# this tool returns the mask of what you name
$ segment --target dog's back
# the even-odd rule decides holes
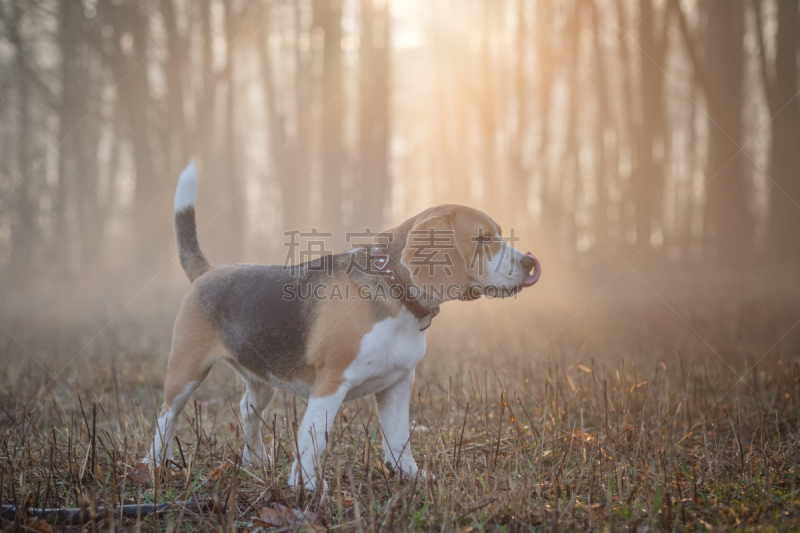
[[[283,379],[290,379],[302,373],[315,303],[313,298],[291,297],[287,289],[298,283],[317,284],[316,276],[305,276],[301,279],[292,276],[292,270],[276,265],[230,265],[216,268],[204,274],[193,284],[196,296],[210,322],[219,333],[228,351],[249,371],[262,376],[274,375]]]

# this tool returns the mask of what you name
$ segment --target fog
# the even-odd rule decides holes
[[[16,365],[27,351],[48,373],[56,372],[33,346],[50,335],[73,337],[78,354],[119,330],[146,344],[152,336],[163,366],[175,311],[190,285],[179,264],[172,225],[172,198],[180,172],[192,158],[200,174],[197,213],[199,243],[212,264],[295,262],[288,232],[324,232],[324,253],[348,250],[345,232],[388,229],[432,205],[455,202],[478,208],[493,217],[518,249],[535,253],[544,266],[542,281],[510,302],[450,303],[444,308],[465,320],[489,320],[500,307],[515,315],[514,324],[550,324],[526,350],[541,350],[577,317],[620,305],[632,313],[652,305],[691,333],[695,309],[723,319],[725,306],[759,305],[791,322],[798,311],[781,307],[796,295],[800,184],[797,173],[800,141],[796,53],[800,40],[797,3],[790,0],[712,0],[704,2],[669,0],[454,1],[180,0],[5,0],[0,3],[0,317],[8,364]]]

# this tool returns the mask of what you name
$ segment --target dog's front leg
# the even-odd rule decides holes
[[[410,451],[409,411],[411,390],[414,374],[413,368],[406,377],[375,395],[377,402],[378,410],[383,436],[383,443],[386,463],[398,468],[406,475],[415,476],[419,473],[427,477],[427,472],[420,471]]]
[[[317,485],[318,479],[322,474],[318,459],[325,447],[328,433],[340,406],[347,392],[346,387],[342,387],[336,392],[327,396],[310,398],[297,437],[298,456],[294,462],[288,485],[295,487],[303,480],[306,489],[313,490]],[[323,491],[327,491],[327,483],[323,480]]]

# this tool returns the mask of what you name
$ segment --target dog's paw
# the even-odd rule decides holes
[[[399,470],[400,475],[406,479],[411,480],[417,479],[422,480],[435,480],[436,476],[432,473],[426,470],[419,468],[413,459],[402,461],[396,465],[392,465],[390,460],[385,462],[386,466],[391,470],[395,472]]]
[[[322,484],[322,492],[324,493],[328,491],[328,485],[323,478],[313,473],[309,476],[299,476],[299,468],[296,464],[292,469],[292,472],[289,477],[288,484],[290,488],[295,488],[300,486],[302,480],[304,488],[309,491],[313,491],[316,490],[318,484],[318,480],[321,480]]]
[[[318,485],[316,476],[305,482],[303,486],[305,490],[310,491],[315,491]],[[297,476],[291,476],[289,480],[289,487],[294,489],[299,486],[299,480]],[[328,492],[328,486],[327,482],[323,478],[322,483],[323,484],[322,489],[323,494]]]
[[[311,480],[305,484],[305,489],[309,491],[315,491],[317,487],[317,483],[316,480]],[[329,490],[328,484],[323,478],[322,483],[322,494],[326,494]]]
[[[423,469],[419,469],[416,475],[420,478],[418,479],[424,480],[435,481],[437,477],[433,473]]]
[[[245,446],[242,457],[242,462],[243,466],[251,466],[258,467],[271,464],[271,459],[270,455],[267,451],[266,446],[262,446],[259,454],[258,450],[252,450],[247,446]]]
[[[151,453],[142,458],[139,462],[146,464],[151,464],[156,467],[174,460],[174,458],[170,455],[165,457],[160,454],[155,456]]]

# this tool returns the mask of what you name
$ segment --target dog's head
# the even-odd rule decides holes
[[[440,205],[424,211],[401,226],[407,230],[400,260],[402,265],[409,271],[411,280],[427,298],[442,301],[458,299],[469,300],[482,296],[503,297],[513,295],[524,287],[532,285],[538,280],[540,269],[538,261],[530,254],[524,254],[514,249],[503,237],[501,227],[486,214],[476,209],[458,205]]]

